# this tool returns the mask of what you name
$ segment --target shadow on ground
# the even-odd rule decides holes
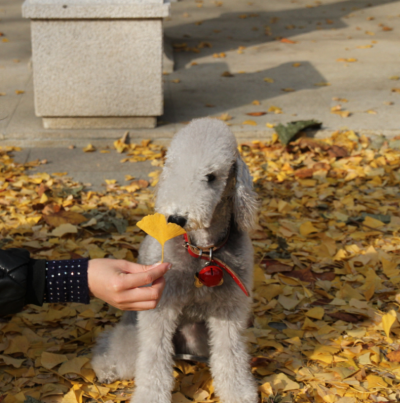
[[[238,41],[249,42],[254,45],[275,41],[277,37],[289,38],[296,35],[309,33],[318,30],[344,29],[349,25],[342,19],[353,12],[363,9],[374,11],[374,7],[392,3],[396,3],[400,0],[376,0],[364,1],[350,0],[329,4],[325,4],[308,8],[304,7],[288,10],[266,12],[255,9],[250,12],[230,12],[221,14],[218,18],[213,18],[200,21],[201,29],[193,22],[164,28],[166,38],[173,41],[187,42],[188,46],[198,46],[199,35],[203,36],[204,28],[210,28],[210,34],[218,30],[218,36],[214,36],[213,48],[203,48],[201,53],[190,53],[192,60],[218,52],[231,51],[232,47],[229,43],[222,43],[221,39],[225,33],[231,34],[227,38],[233,44]],[[203,40],[210,39],[210,35],[206,35]],[[181,64],[177,64],[176,69],[182,68]]]
[[[297,90],[308,89],[319,89],[315,84],[322,83],[326,80],[309,62],[300,60],[301,66],[293,75],[293,63],[285,63],[272,68],[253,73],[239,74],[232,71],[232,77],[221,76],[229,70],[226,63],[218,63],[200,64],[181,71],[180,76],[185,84],[174,88],[175,94],[173,103],[166,99],[164,119],[175,121],[173,116],[174,110],[179,110],[179,117],[184,121],[221,113],[248,104],[255,100],[263,101],[283,94],[282,89],[289,91],[292,87]],[[277,77],[274,88],[265,83],[263,79],[270,76]],[[194,73],[195,69],[196,80],[190,80]],[[199,81],[204,81],[204,85],[199,86]],[[196,97],[192,96],[196,92]]]

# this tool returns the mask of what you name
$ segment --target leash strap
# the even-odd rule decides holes
[[[229,274],[235,282],[241,289],[248,298],[250,295],[247,289],[235,272],[227,265],[217,258],[213,257],[211,260],[211,263],[215,263]],[[195,247],[189,243],[189,239],[187,234],[185,232],[184,236],[185,242],[184,246],[188,251],[191,256],[195,258],[199,258],[203,260],[210,261],[209,257],[203,254],[203,250],[199,248]],[[195,253],[197,248],[201,253]],[[225,240],[224,244],[227,242]]]

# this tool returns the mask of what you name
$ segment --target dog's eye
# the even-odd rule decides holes
[[[214,181],[216,178],[217,177],[213,174],[210,174],[206,175],[207,180],[209,183]]]

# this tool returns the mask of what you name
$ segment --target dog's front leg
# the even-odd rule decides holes
[[[172,371],[174,350],[173,343],[173,336],[177,327],[178,310],[171,308],[166,308],[149,311],[140,312],[138,316],[138,327],[139,349],[136,366],[136,376],[135,380],[136,388],[131,403],[170,403],[171,399],[171,391],[173,387],[174,380]]]
[[[220,398],[223,403],[254,403],[258,402],[257,388],[250,369],[250,357],[246,350],[246,346],[242,333],[246,322],[247,314],[243,313],[242,318],[240,318],[240,308],[235,312],[221,312],[221,316],[209,318],[208,323],[210,337],[211,351],[210,364],[215,386],[216,393]]]

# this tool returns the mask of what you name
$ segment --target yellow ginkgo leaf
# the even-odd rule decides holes
[[[257,124],[255,121],[251,120],[247,120],[245,121],[241,124],[246,125],[256,126]]]
[[[306,236],[312,233],[318,232],[318,229],[314,227],[310,221],[307,221],[300,226],[300,232],[302,236]]]
[[[147,216],[137,223],[137,226],[149,235],[156,239],[160,243],[162,247],[162,257],[161,262],[163,262],[164,254],[164,246],[165,242],[173,238],[186,233],[184,229],[178,225],[174,223],[167,223],[164,215],[157,213],[156,214]]]
[[[390,331],[392,326],[396,320],[396,314],[393,310],[383,315],[382,320],[382,326],[388,338],[389,336],[390,338]]]
[[[96,149],[92,144],[88,144],[87,147],[83,148],[83,151],[86,152],[91,152],[96,151]]]

